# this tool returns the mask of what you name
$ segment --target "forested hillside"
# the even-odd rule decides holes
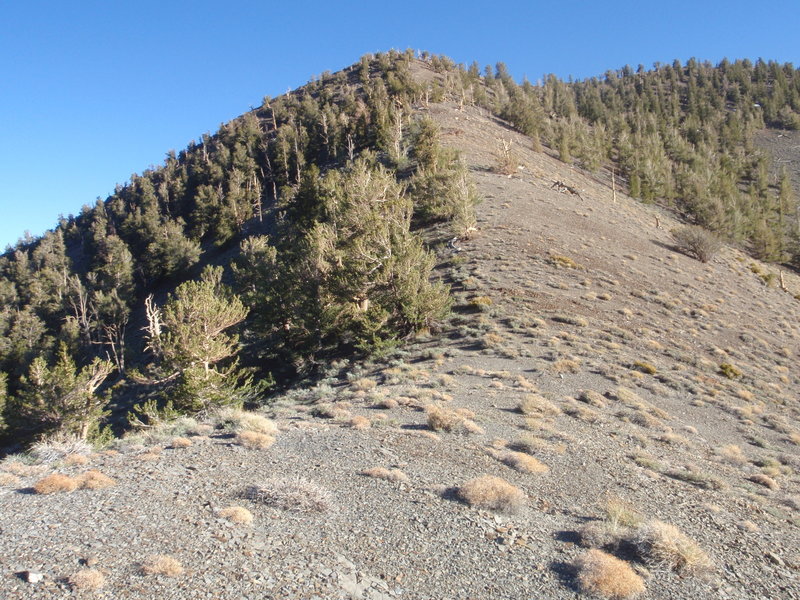
[[[754,133],[767,127],[800,129],[800,74],[790,65],[748,61],[659,65],[651,71],[626,69],[572,84],[551,76],[539,85],[515,82],[502,64],[486,69],[456,65],[444,57],[422,56],[424,70],[411,52],[369,56],[338,74],[324,74],[296,92],[272,99],[178,153],[170,152],[162,166],[135,176],[108,198],[64,220],[41,238],[23,240],[0,257],[0,431],[6,445],[57,433],[102,438],[110,402],[139,403],[130,420],[140,426],[178,413],[202,411],[213,406],[262,401],[273,373],[284,379],[313,372],[318,362],[342,352],[376,352],[434,323],[448,312],[448,288],[430,279],[435,260],[430,246],[453,236],[468,236],[475,226],[472,209],[478,198],[457,153],[440,146],[438,128],[418,110],[445,98],[486,108],[531,138],[535,150],[547,146],[588,171],[611,168],[633,196],[662,205],[750,250],[758,258],[798,265],[798,207],[787,175],[771,181],[768,158],[754,147]],[[431,224],[435,235],[420,235]]]

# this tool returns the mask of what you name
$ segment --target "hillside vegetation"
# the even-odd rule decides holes
[[[474,228],[473,207],[478,198],[457,153],[440,146],[438,127],[414,108],[445,99],[486,108],[529,137],[534,148],[553,147],[562,161],[593,171],[611,167],[631,195],[675,210],[765,260],[796,262],[799,214],[788,174],[771,181],[768,158],[754,147],[754,133],[765,126],[795,128],[800,124],[800,77],[791,65],[727,60],[715,67],[695,61],[605,73],[605,77],[567,84],[551,75],[539,85],[515,83],[502,64],[482,74],[476,64],[466,68],[443,58],[392,52],[367,58],[340,73],[324,75],[295,92],[271,100],[177,154],[170,152],[163,166],[135,175],[109,198],[66,219],[40,239],[23,240],[1,258],[0,425],[8,442],[61,433],[100,437],[108,405],[122,412],[139,402],[135,423],[226,404],[259,402],[273,377],[284,383],[297,376],[317,373],[320,361],[348,351],[375,352],[420,329],[430,328],[447,313],[447,288],[430,281],[434,245],[453,235],[467,237]],[[431,235],[421,236],[424,227],[449,222]],[[226,274],[202,266],[216,263],[226,267]],[[502,160],[514,162],[509,147]]]
[[[116,288],[90,288],[102,280],[78,242],[59,229],[69,266],[87,271],[66,277],[84,293],[65,292],[58,328],[46,329],[44,305],[13,305],[41,319],[41,347],[17,364],[8,359],[7,437],[24,447],[0,460],[0,590],[9,599],[35,600],[65,597],[378,600],[636,598],[792,598],[800,595],[800,444],[797,357],[800,353],[800,278],[790,267],[754,257],[755,245],[723,229],[712,235],[678,198],[634,199],[614,143],[593,170],[573,146],[567,159],[553,135],[565,121],[541,109],[538,136],[509,120],[512,97],[526,98],[535,111],[553,85],[574,99],[580,84],[516,85],[496,68],[487,76],[437,57],[393,53],[369,59],[265,106],[224,129],[260,123],[259,201],[226,241],[216,226],[195,238],[184,211],[183,237],[200,252],[192,266],[148,282],[137,269],[125,299],[125,354],[115,354],[98,309],[90,308],[91,338],[81,341],[80,306],[93,307]],[[300,132],[301,105],[345,106],[352,91],[362,127],[323,143],[317,159],[297,166],[295,151],[314,136],[288,137],[286,182],[272,182],[283,169],[279,140]],[[128,430],[112,440],[99,427],[130,412]],[[736,179],[737,192],[759,207],[744,171]],[[603,127],[574,114],[570,123],[592,135]],[[202,145],[176,160],[206,165]],[[387,121],[369,111],[378,98],[386,98]],[[42,247],[42,240],[17,248],[18,258]],[[90,222],[88,212],[70,222],[74,232]],[[28,282],[56,272],[31,269]],[[313,129],[331,122],[317,111]],[[764,130],[776,149],[783,137]],[[146,254],[130,251],[133,266]],[[645,77],[622,71],[616,79]],[[770,178],[781,171],[766,162]],[[281,114],[279,102],[296,106]]]

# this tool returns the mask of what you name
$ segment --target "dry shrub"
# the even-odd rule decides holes
[[[387,398],[379,401],[373,405],[377,408],[390,409],[394,409],[398,407],[400,403],[395,399],[391,398]]]
[[[629,421],[644,428],[653,429],[659,429],[663,427],[663,423],[661,421],[642,410],[637,410],[629,415]]]
[[[278,429],[274,422],[268,418],[257,413],[232,408],[228,408],[220,411],[217,415],[217,420],[235,431],[251,431],[268,435],[273,436],[278,433]]]
[[[517,511],[525,504],[526,494],[520,489],[499,477],[484,475],[468,481],[457,490],[457,497],[470,506],[476,508],[512,513]]]
[[[561,413],[561,410],[551,402],[542,396],[537,394],[527,394],[523,399],[518,406],[518,411],[529,416],[555,416]]]
[[[409,480],[408,476],[402,471],[398,469],[388,469],[381,467],[372,467],[374,468],[367,469],[361,472],[361,474],[370,477],[395,482],[408,482]]]
[[[83,569],[68,577],[68,582],[71,587],[76,590],[83,590],[94,591],[100,589],[105,583],[105,576],[99,571],[95,569]]]
[[[255,431],[245,430],[237,434],[236,439],[236,443],[247,448],[254,449],[266,449],[272,446],[276,442],[275,438],[269,435]]]
[[[563,409],[563,411],[566,415],[591,423],[595,423],[600,419],[600,415],[595,411],[574,400],[571,398],[567,398],[567,403]]]
[[[171,446],[174,448],[185,448],[189,447],[193,444],[191,440],[185,437],[174,437],[171,442]]]
[[[79,476],[77,479],[81,488],[86,489],[103,489],[116,485],[116,481],[97,470],[93,469]]]
[[[463,430],[471,434],[481,435],[485,433],[485,430],[476,423],[469,419],[465,419],[461,425]]]
[[[572,374],[577,374],[580,370],[580,366],[578,361],[571,359],[562,359],[553,363],[551,369],[554,373],[559,374],[567,373]]]
[[[361,430],[368,429],[371,425],[371,420],[363,416],[355,416],[350,419],[349,424],[353,429]]]
[[[338,419],[344,419],[349,417],[350,413],[343,402],[337,405],[329,403],[321,403],[314,406],[311,410],[312,415],[319,418]]]
[[[581,591],[590,594],[595,594],[605,598],[618,599],[631,598],[645,591],[643,579],[625,562],[600,550],[592,549],[577,558],[574,564],[577,572],[577,581]]]
[[[748,460],[739,446],[734,444],[730,444],[724,446],[717,450],[719,456],[728,462],[739,465],[746,464]]]
[[[608,494],[605,499],[602,508],[606,520],[612,528],[618,530],[625,527],[638,527],[643,521],[643,516],[630,504],[615,494]]]
[[[687,225],[672,230],[670,232],[678,250],[704,263],[710,261],[722,247],[722,241],[713,233],[700,226],[694,225]]]
[[[658,520],[651,520],[635,528],[629,539],[641,557],[650,564],[669,568],[675,571],[691,573],[704,571],[712,568],[711,560],[698,544],[674,526]]]
[[[767,475],[761,474],[755,474],[751,476],[750,475],[749,480],[762,486],[766,487],[771,490],[776,490],[780,489],[780,485],[772,478]]]
[[[534,454],[538,452],[546,452],[554,454],[563,454],[566,450],[566,445],[559,443],[555,443],[534,435],[525,435],[510,444],[509,447],[522,452],[530,454]]]
[[[598,408],[604,408],[606,404],[603,396],[599,393],[595,391],[591,390],[584,390],[579,393],[578,400],[585,403]]]
[[[75,490],[79,487],[79,481],[66,475],[55,473],[45,477],[34,484],[33,489],[38,494],[49,494],[63,492],[71,492]]]
[[[250,524],[253,520],[253,514],[247,509],[240,506],[230,506],[220,510],[218,514],[221,517],[238,524]]]
[[[614,392],[610,394],[612,398],[630,406],[637,407],[644,405],[643,399],[633,391],[627,388],[620,386]]]
[[[168,555],[151,555],[146,558],[141,565],[142,572],[147,575],[163,575],[173,577],[183,574],[183,568],[179,561],[173,557]]]
[[[364,391],[362,392],[370,391],[377,387],[377,382],[371,379],[367,378],[361,378],[351,382],[351,387],[356,391]]]
[[[243,495],[250,499],[283,510],[298,512],[324,512],[332,508],[332,495],[330,491],[315,483],[300,477],[289,478],[280,477],[267,479],[260,486],[250,486]]]
[[[526,473],[545,473],[549,471],[548,466],[529,454],[522,452],[509,451],[502,454],[501,461],[505,464],[518,471]]]
[[[425,407],[425,411],[427,416],[427,423],[430,428],[435,431],[444,431],[451,432],[460,427],[463,423],[465,418],[453,410],[432,404]]]

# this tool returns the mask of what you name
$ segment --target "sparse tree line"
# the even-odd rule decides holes
[[[62,218],[56,228],[39,238],[23,239],[0,259],[0,445],[58,433],[92,438],[109,434],[101,429],[111,406],[138,403],[128,418],[139,426],[176,414],[256,400],[270,383],[269,364],[289,374],[308,372],[324,357],[349,348],[373,353],[445,316],[450,302],[447,287],[431,280],[434,257],[415,230],[424,225],[444,222],[446,236],[471,230],[476,192],[458,155],[441,146],[434,122],[414,116],[411,103],[421,102],[425,92],[410,76],[411,53],[373,56],[336,75],[326,74],[296,92],[275,99],[265,98],[262,106],[229,123],[179,153],[169,152],[162,167],[149,169],[75,217]],[[227,269],[202,265],[223,254],[235,257]]]
[[[800,129],[800,72],[790,64],[750,60],[723,61],[716,66],[690,58],[687,63],[655,64],[653,70],[625,68],[579,82],[565,82],[550,74],[535,86],[527,80],[517,85],[502,62],[481,72],[476,63],[466,68],[442,57],[426,57],[435,70],[446,73],[445,84],[439,95],[457,102],[485,107],[531,138],[534,150],[546,143],[564,162],[574,162],[591,171],[612,165],[626,178],[630,195],[648,202],[657,202],[682,214],[689,221],[745,246],[756,258],[800,265],[800,209],[787,172],[771,174],[769,157],[754,146],[754,132],[764,128]]]

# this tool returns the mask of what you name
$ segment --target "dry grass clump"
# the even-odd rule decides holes
[[[173,557],[168,555],[150,555],[141,563],[141,571],[147,575],[161,575],[174,577],[182,574],[184,570],[179,561]]]
[[[505,464],[518,471],[526,473],[545,473],[549,471],[549,467],[534,457],[524,452],[509,451],[502,454],[500,460]]]
[[[216,420],[226,428],[237,432],[244,431],[251,431],[268,435],[273,436],[278,433],[278,429],[274,422],[268,418],[257,413],[231,408],[226,408],[219,411],[216,415]]]
[[[465,418],[453,410],[432,404],[425,407],[425,411],[427,416],[427,423],[430,428],[435,431],[446,431],[450,432],[459,427]]]
[[[193,442],[189,439],[185,437],[181,437],[179,436],[172,439],[170,444],[172,448],[186,448],[192,446]]]
[[[582,527],[579,532],[580,544],[585,547],[596,548],[616,548],[629,536],[632,529],[640,525],[643,521],[643,516],[628,503],[615,494],[608,494],[602,504],[601,509],[604,514],[604,520],[599,522],[591,522]]]
[[[300,477],[277,477],[267,479],[258,486],[250,486],[243,495],[250,499],[283,510],[298,512],[324,512],[331,509],[333,505],[331,492],[322,486]]]
[[[468,433],[477,435],[481,435],[485,433],[485,430],[476,423],[469,419],[465,419],[461,425],[463,430]]]
[[[580,370],[580,366],[578,361],[571,359],[562,359],[553,363],[551,369],[554,373],[559,374],[567,373],[572,374],[577,374]]]
[[[657,368],[650,363],[643,361],[635,361],[633,364],[633,368],[643,373],[653,375],[657,374]]]
[[[264,433],[260,433],[255,431],[245,430],[237,434],[236,439],[237,444],[250,449],[266,449],[270,447],[275,443],[276,439],[270,435]]]
[[[356,391],[366,392],[375,389],[377,386],[377,382],[372,379],[368,378],[360,378],[355,380],[350,383],[351,388]]]
[[[526,494],[520,489],[499,477],[484,475],[468,481],[457,490],[457,497],[470,506],[476,508],[512,513],[517,511],[525,504]]]
[[[349,422],[350,427],[357,430],[362,430],[367,429],[371,426],[371,422],[369,418],[362,416],[358,415],[351,418]]]
[[[15,486],[19,484],[20,480],[17,476],[11,473],[4,472],[0,472],[0,486]]]
[[[476,434],[480,434],[484,433],[483,429],[470,419],[475,416],[473,412],[466,409],[451,409],[443,407],[439,405],[432,404],[426,406],[425,410],[427,417],[427,423],[430,428],[435,431],[457,432],[459,431]]]
[[[727,462],[738,465],[746,464],[748,460],[739,446],[734,444],[730,444],[722,447],[717,450],[717,454]]]
[[[663,423],[661,421],[642,410],[637,410],[627,416],[627,420],[632,423],[648,429],[658,429],[663,427]]]
[[[678,572],[695,573],[711,569],[713,565],[710,559],[700,546],[674,526],[655,519],[642,524],[633,531],[628,540],[636,549],[638,553],[646,562],[661,567],[666,567]]]
[[[750,475],[749,480],[762,486],[766,487],[771,490],[777,490],[781,488],[777,481],[767,475],[763,474],[755,474],[751,476]]]
[[[643,517],[632,505],[616,495],[611,494],[606,496],[602,508],[606,520],[613,528],[618,529],[629,527],[638,527],[643,521]]]
[[[618,599],[631,598],[645,591],[644,582],[627,563],[611,555],[599,550],[592,549],[577,558],[574,564],[577,574],[577,582],[582,592],[597,595],[605,598]]]
[[[530,454],[534,454],[538,452],[547,452],[553,454],[563,454],[566,450],[566,445],[562,443],[548,440],[531,434],[527,434],[507,445],[512,449]]]
[[[575,326],[584,327],[588,326],[588,320],[582,317],[577,316],[573,315],[561,314],[557,314],[552,317],[552,320],[559,323],[575,325]]]
[[[599,393],[595,391],[591,390],[582,390],[579,395],[577,399],[582,402],[598,408],[604,408],[606,404],[603,396]]]
[[[563,411],[566,415],[591,423],[595,423],[600,419],[600,415],[595,411],[574,400],[571,398],[567,398],[568,403],[564,406]]]
[[[312,415],[319,418],[336,419],[344,419],[349,417],[350,413],[346,406],[342,403],[338,404],[339,405],[328,403],[321,403],[314,406],[311,410]]]
[[[38,494],[48,494],[64,492],[71,492],[75,490],[79,487],[79,480],[59,473],[54,473],[43,478],[36,482],[33,487],[34,491]]]
[[[250,524],[253,520],[253,514],[247,509],[240,506],[230,506],[219,510],[219,516],[237,524]]]
[[[563,255],[550,254],[550,255],[546,261],[556,267],[582,270],[584,269],[583,265],[579,264],[571,258]]]
[[[107,476],[98,470],[93,469],[88,471],[77,478],[79,485],[82,489],[104,489],[116,485],[116,481],[112,478]]]
[[[728,485],[724,480],[712,474],[700,470],[694,465],[690,464],[681,469],[670,469],[665,472],[666,475],[673,478],[696,486],[705,489],[722,490],[727,489]]]
[[[370,477],[393,482],[408,482],[409,480],[408,476],[402,471],[398,469],[388,469],[381,467],[372,467],[374,468],[367,469],[361,472],[361,474]]]
[[[386,398],[378,401],[372,405],[376,408],[389,409],[394,409],[398,407],[400,403],[396,399],[392,398]]]
[[[68,577],[68,582],[71,587],[76,590],[81,590],[94,591],[100,589],[105,583],[105,576],[99,571],[95,569],[83,569]]]
[[[561,410],[551,402],[542,396],[537,394],[526,394],[522,401],[518,405],[517,410],[524,415],[533,416],[555,416],[561,413]]]

